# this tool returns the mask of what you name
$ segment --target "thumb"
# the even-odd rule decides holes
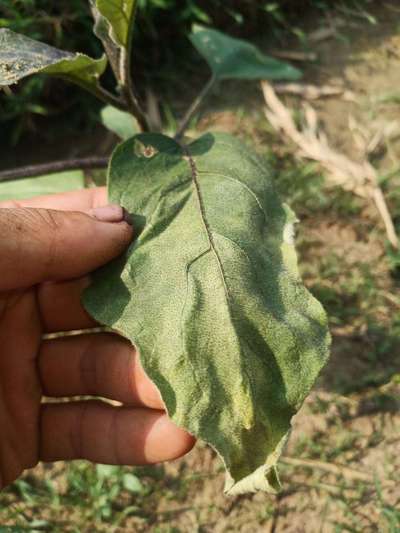
[[[121,253],[131,241],[133,232],[132,228],[126,220],[125,212],[121,206],[111,205],[93,210],[87,213],[28,208],[0,209],[0,290],[7,290],[27,287],[45,281],[69,279],[81,276],[104,264]]]

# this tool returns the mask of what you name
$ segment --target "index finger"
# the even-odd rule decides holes
[[[97,187],[61,193],[35,197],[19,201],[10,201],[0,202],[0,208],[9,208],[22,207],[39,208],[68,211],[80,211],[84,212],[97,207],[107,204],[107,192],[106,187]]]

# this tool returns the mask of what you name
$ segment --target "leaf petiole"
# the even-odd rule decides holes
[[[216,76],[214,74],[206,84],[197,96],[190,106],[180,124],[177,132],[175,136],[175,140],[181,139],[195,114],[197,113],[204,101],[214,86],[217,80]]]

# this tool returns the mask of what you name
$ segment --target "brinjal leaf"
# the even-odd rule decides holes
[[[0,29],[0,85],[10,85],[29,75],[37,73],[44,73],[62,77],[84,86],[97,85],[99,76],[103,73],[106,67],[107,61],[105,56],[96,60],[83,54],[66,52],[7,29]]]
[[[19,200],[41,195],[45,195],[83,189],[85,185],[83,172],[79,170],[60,172],[39,177],[29,178],[0,182],[0,201],[13,200]]]
[[[276,464],[288,435],[291,419],[300,407],[328,356],[329,335],[326,316],[321,306],[301,283],[293,241],[294,213],[282,204],[274,190],[269,170],[258,156],[236,139],[226,134],[207,134],[185,147],[160,134],[140,134],[115,148],[109,170],[109,201],[122,204],[132,216],[137,235],[126,254],[98,271],[84,298],[85,306],[95,319],[121,333],[137,347],[145,371],[159,389],[170,416],[175,423],[211,445],[221,456],[227,469],[226,490],[230,495],[259,490],[276,491],[279,486]]]
[[[110,35],[114,42],[120,46],[125,47],[128,45],[129,35],[133,21],[136,5],[136,0],[96,0],[96,7],[98,11],[108,22],[111,29]]]
[[[194,24],[190,39],[192,43],[209,65],[215,78],[220,80],[227,79],[256,80],[262,79],[273,80],[295,80],[301,78],[301,72],[287,63],[267,56],[260,51],[257,47],[246,41],[241,39],[233,38],[219,31]]]
[[[114,133],[123,140],[127,139],[138,133],[140,129],[134,117],[129,113],[120,110],[110,105],[107,105],[101,111],[101,121],[106,128]]]

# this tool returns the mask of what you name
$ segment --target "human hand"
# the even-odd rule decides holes
[[[115,205],[98,210],[94,209],[106,203],[105,189],[88,189],[71,193],[37,198],[20,203],[8,202],[0,204],[0,489],[15,480],[25,469],[33,467],[40,461],[86,459],[101,463],[128,465],[150,464],[177,458],[191,449],[195,440],[169,420],[157,389],[143,372],[137,353],[130,343],[114,334],[101,333],[42,339],[45,333],[86,329],[96,325],[83,308],[80,301],[81,293],[89,282],[88,273],[122,253],[132,239],[132,228],[124,219],[123,209]],[[123,406],[114,406],[99,400],[69,401],[65,403],[42,403],[42,395],[55,398],[82,396],[102,397],[121,402]]]

